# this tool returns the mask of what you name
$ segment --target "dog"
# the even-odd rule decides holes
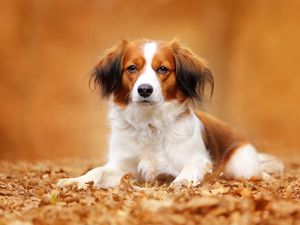
[[[207,86],[211,88],[211,97],[214,89],[214,79],[211,71],[207,66],[205,62],[177,40],[169,41],[137,40],[133,41],[123,40],[113,48],[106,52],[94,69],[91,78],[101,90],[102,97],[110,99],[109,117],[111,125],[111,134],[109,144],[109,154],[108,161],[104,166],[93,169],[80,177],[61,179],[57,185],[61,187],[74,183],[80,188],[85,188],[88,182],[93,182],[94,186],[101,188],[116,187],[124,175],[129,173],[147,182],[152,181],[160,174],[168,174],[174,177],[172,185],[186,183],[194,185],[200,184],[205,175],[214,171],[218,171],[226,177],[236,179],[245,179],[260,178],[275,173],[283,173],[284,165],[280,160],[268,154],[257,153],[255,147],[249,143],[243,135],[223,122],[197,109],[197,104],[201,103]]]

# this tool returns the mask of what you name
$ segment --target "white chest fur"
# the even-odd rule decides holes
[[[187,164],[205,159],[209,161],[209,157],[204,145],[201,133],[204,126],[193,113],[187,115],[181,116],[188,108],[187,104],[181,104],[174,102],[165,103],[153,106],[143,106],[134,104],[130,104],[126,109],[121,109],[115,105],[111,105],[109,116],[112,126],[112,132],[110,142],[110,147],[109,164],[118,165],[124,170],[136,174],[140,174],[144,179],[149,180],[162,173],[170,174],[176,177]]]
[[[94,182],[95,186],[103,188],[114,187],[119,184],[121,178],[127,173],[138,175],[147,181],[152,179],[161,174],[170,174],[176,177],[173,183],[180,183],[188,181],[194,185],[199,184],[202,180],[206,173],[211,172],[211,160],[208,152],[205,147],[202,137],[203,124],[193,113],[187,114],[188,105],[183,104],[179,104],[175,102],[166,102],[153,106],[144,106],[131,104],[124,109],[122,109],[115,105],[111,105],[109,116],[112,126],[112,130],[110,142],[109,159],[108,163],[100,167],[95,168],[83,175],[75,178],[62,179],[58,182],[58,186],[64,186],[76,182],[79,188],[83,188],[87,186],[87,182]],[[250,143],[240,147],[230,159],[224,170],[225,175],[234,178],[244,178],[249,179],[254,176],[259,178],[264,170],[282,172],[284,167],[281,161],[275,161],[268,155],[258,155],[254,147]]]

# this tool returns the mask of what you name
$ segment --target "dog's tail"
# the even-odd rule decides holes
[[[272,155],[265,153],[258,153],[258,158],[259,160],[262,173],[262,177],[266,179],[270,178],[270,175],[283,175],[283,174],[285,167],[283,161]]]

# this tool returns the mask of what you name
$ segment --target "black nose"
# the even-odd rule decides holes
[[[153,87],[151,85],[147,84],[142,84],[138,86],[138,91],[139,95],[145,98],[150,96],[151,95],[153,91]]]

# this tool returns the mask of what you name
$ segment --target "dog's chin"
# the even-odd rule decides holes
[[[151,106],[155,106],[158,102],[146,100],[139,100],[141,101],[137,101],[134,103],[141,106],[150,107]]]

